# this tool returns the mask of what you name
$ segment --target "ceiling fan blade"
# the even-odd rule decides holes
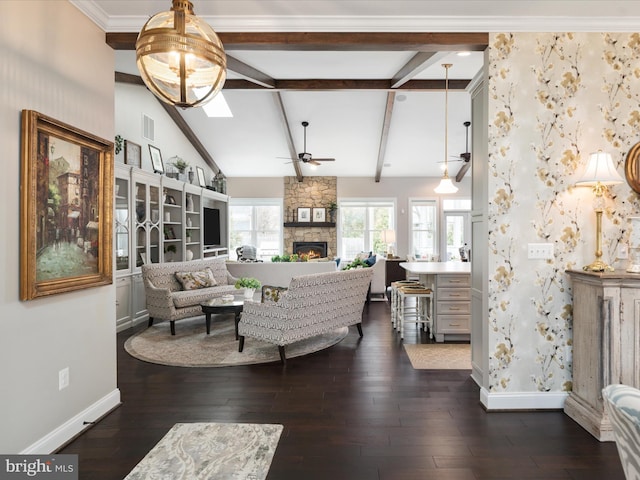
[[[319,162],[326,161],[335,161],[335,158],[313,158],[313,161]]]
[[[457,182],[461,182],[464,177],[464,176],[468,170],[470,168],[471,164],[470,162],[466,162],[464,163],[463,163],[455,178]]]
[[[305,163],[317,166],[321,164],[320,163],[314,159],[310,160],[309,160],[305,162]]]

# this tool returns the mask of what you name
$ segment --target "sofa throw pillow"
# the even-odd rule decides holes
[[[372,266],[376,263],[377,258],[376,255],[370,255],[366,260],[365,258],[364,263],[371,267]]]
[[[210,268],[206,268],[204,271],[182,272],[176,272],[175,275],[176,278],[182,286],[183,290],[194,290],[216,286],[217,284],[212,271]]]
[[[364,261],[372,256],[372,252],[361,252],[356,255],[356,259],[358,259]]]
[[[287,291],[289,289],[286,287],[280,287],[276,286],[264,285],[262,288],[262,303],[277,303],[281,298]]]

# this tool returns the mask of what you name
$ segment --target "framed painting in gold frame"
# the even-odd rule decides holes
[[[20,300],[28,300],[112,283],[112,206],[113,184],[113,143],[32,110],[22,110],[21,124],[20,273]]]

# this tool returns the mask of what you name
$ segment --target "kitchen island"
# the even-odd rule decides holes
[[[471,264],[467,262],[419,262],[404,262],[399,265],[411,275],[417,275],[423,284],[433,289],[434,295],[434,319],[433,332],[436,342],[443,342],[447,340],[470,340],[471,294],[470,282]]]

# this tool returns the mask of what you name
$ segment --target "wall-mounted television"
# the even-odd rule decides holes
[[[220,214],[219,209],[203,207],[203,219],[204,237],[203,239],[205,247],[221,245],[221,237]]]

